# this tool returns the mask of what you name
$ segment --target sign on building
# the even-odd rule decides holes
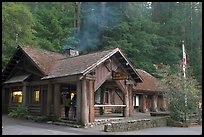
[[[112,71],[112,79],[115,80],[123,80],[128,78],[128,75],[126,73],[122,72],[118,72]]]

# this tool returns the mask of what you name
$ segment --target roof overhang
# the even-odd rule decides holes
[[[2,83],[4,84],[8,84],[15,83],[22,82],[27,79],[30,75],[31,74],[23,74],[25,75],[14,76],[12,77],[8,80]]]

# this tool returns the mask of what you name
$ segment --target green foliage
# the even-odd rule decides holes
[[[102,107],[100,107],[100,115],[103,115],[104,113],[104,108]]]
[[[116,47],[119,47],[125,53],[132,63],[134,67],[145,70],[150,73],[155,73],[155,69],[154,65],[162,64],[168,64],[172,66],[179,63],[182,56],[181,41],[184,40],[187,54],[187,63],[192,67],[193,75],[201,85],[202,79],[202,6],[202,2],[138,2],[134,3],[130,2],[111,2],[104,4],[97,2],[90,3],[88,2],[82,2],[81,8],[79,16],[76,12],[75,8],[76,6],[74,2],[11,2],[2,2],[2,70],[9,60],[18,44],[31,46],[41,48],[52,51],[62,52],[63,48],[70,47],[75,48],[79,48],[82,52],[86,53],[90,51],[94,51]],[[80,30],[74,30],[74,20],[80,17]]]
[[[190,125],[190,123],[186,122],[177,121],[170,118],[168,118],[167,121],[167,126],[176,127],[189,127]]]
[[[74,13],[74,4],[72,3],[64,3],[62,4],[58,2],[52,2],[50,3],[44,3],[40,5],[35,5],[37,9],[36,11],[36,9],[33,11],[33,15],[36,19],[35,25],[34,27],[35,31],[35,35],[39,40],[39,46],[44,49],[53,51],[57,51],[59,52],[63,49],[62,47],[64,44],[65,40],[69,37],[71,37],[71,31],[73,27],[72,25],[74,21],[75,18]]]
[[[146,19],[142,17],[138,17],[130,20],[128,22],[126,21],[122,22],[118,25],[112,28],[107,28],[103,33],[103,44],[106,48],[110,48],[117,47],[121,48],[136,68],[144,69],[145,70],[151,73],[155,71],[154,70],[153,63],[167,63],[171,62],[174,63],[178,61],[178,56],[174,56],[176,55],[170,51],[173,51],[166,48],[171,48],[166,39],[154,33],[158,31],[159,25],[159,24],[152,22],[148,19]],[[174,58],[173,58],[169,55],[170,56],[167,55],[172,53]],[[165,56],[166,57],[162,58],[157,54]],[[160,43],[165,43],[165,45],[164,45]],[[150,29],[153,28],[155,29]]]
[[[162,68],[158,69],[158,71],[162,72],[163,76],[163,80],[162,78],[163,83],[167,86],[166,93],[166,98],[167,96],[169,105],[170,115],[173,120],[182,121],[186,121],[186,118],[193,114],[197,108],[197,107],[196,103],[200,101],[200,97],[202,94],[201,90],[198,86],[198,82],[194,79],[189,71],[188,71],[186,79],[184,81],[183,75],[182,77],[181,72],[179,67],[176,69],[178,69],[176,73],[172,73],[169,66],[162,65]],[[187,100],[187,103],[184,102]]]
[[[8,115],[12,117],[23,117],[27,115],[28,113],[28,108],[21,105],[19,105],[16,110],[11,110]]]
[[[34,37],[32,28],[34,21],[32,14],[30,11],[30,9],[26,6],[20,3],[8,2],[10,3],[3,2],[2,5],[2,54],[2,68],[3,70],[5,66],[14,52],[15,49],[18,43],[19,44],[24,45],[34,43],[33,41],[35,37]]]

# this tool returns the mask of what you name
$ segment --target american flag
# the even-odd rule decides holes
[[[184,41],[182,41],[182,46],[183,58],[182,62],[183,66],[184,78],[185,76],[185,70],[187,65],[186,54],[185,48],[184,45]]]
[[[183,56],[183,68],[186,68],[187,63],[186,58],[186,53],[184,45],[184,43],[182,44]]]
[[[185,69],[186,69],[187,62],[186,57],[186,53],[184,45],[184,41],[182,41],[182,45],[183,57],[182,63],[183,65],[183,72],[184,80],[186,79]],[[185,106],[187,106],[187,96],[185,93]],[[186,85],[185,80],[184,83],[185,88],[186,88]],[[184,89],[184,90],[185,90],[186,89]]]

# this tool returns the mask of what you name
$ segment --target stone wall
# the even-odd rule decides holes
[[[150,119],[144,119],[134,120],[122,121],[114,122],[104,125],[104,131],[107,132],[119,132],[124,131],[139,130],[149,128],[158,127],[167,126],[167,117],[160,117],[162,118]]]

